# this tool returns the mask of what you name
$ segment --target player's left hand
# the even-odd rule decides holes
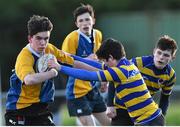
[[[57,59],[55,58],[53,58],[49,60],[48,63],[48,67],[51,68],[55,68],[56,70],[60,70],[61,66],[57,61]]]
[[[86,56],[87,59],[96,60],[97,62],[98,59],[96,55],[96,54],[93,53],[91,54],[87,57]]]
[[[109,118],[114,118],[117,114],[116,115],[116,110],[114,106],[110,107],[107,107],[106,114]]]

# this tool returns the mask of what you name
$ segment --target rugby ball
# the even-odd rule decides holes
[[[38,60],[36,65],[37,71],[38,72],[45,72],[49,69],[48,66],[48,62],[49,60],[54,58],[55,56],[51,54],[45,54],[41,56]]]

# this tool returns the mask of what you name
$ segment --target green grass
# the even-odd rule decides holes
[[[171,103],[168,110],[166,117],[166,125],[169,126],[180,126],[180,107],[179,109],[180,105],[180,102],[175,102],[177,103]]]
[[[67,106],[65,105],[63,106],[61,107],[63,107],[61,111],[61,115],[62,117],[61,116],[62,120],[62,125],[65,126],[75,126],[76,124],[76,118],[74,117],[70,117],[68,113]]]
[[[180,107],[179,109],[180,105],[180,102],[175,102],[177,103],[171,103],[168,110],[166,117],[166,125],[169,126],[180,126]],[[62,109],[61,111],[62,115],[61,113],[62,118],[61,116],[62,120],[62,125],[65,126],[75,126],[76,124],[76,118],[74,117],[69,117],[69,115],[67,109],[66,104],[65,104]]]

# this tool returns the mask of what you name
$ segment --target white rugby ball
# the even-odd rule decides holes
[[[56,56],[52,55],[53,54],[45,54],[43,55],[38,59],[37,64],[37,71],[40,72],[46,72],[48,69],[48,61]]]

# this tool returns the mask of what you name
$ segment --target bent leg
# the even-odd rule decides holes
[[[92,112],[91,104],[90,103],[86,96],[82,96],[84,97],[74,99],[72,100],[67,100],[67,103],[69,114],[71,117],[77,117],[80,123],[84,126],[94,126],[95,124],[93,117],[91,116]]]
[[[85,126],[95,126],[95,122],[92,116],[93,115],[88,115],[86,116],[79,116],[78,118],[82,125]]]
[[[109,126],[111,122],[110,118],[107,117],[106,112],[103,112],[99,113],[93,113],[94,117],[99,121],[102,126]]]

